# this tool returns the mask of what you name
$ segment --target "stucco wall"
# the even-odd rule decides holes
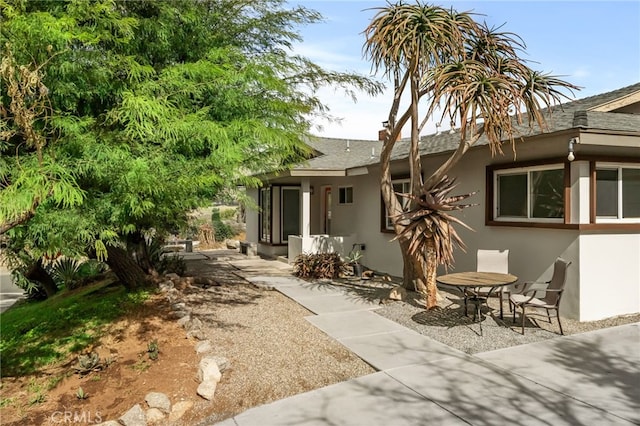
[[[640,235],[631,233],[614,235],[602,234],[589,234],[580,236],[580,244],[581,260],[579,265],[581,282],[581,299],[580,321],[589,321],[616,315],[640,312]]]

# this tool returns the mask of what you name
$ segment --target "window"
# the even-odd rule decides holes
[[[352,204],[353,202],[353,187],[340,187],[339,190],[339,204]]]
[[[403,179],[396,179],[392,180],[393,189],[395,193],[411,193],[410,180],[408,177]],[[407,211],[410,201],[410,199],[406,197],[397,196],[399,201],[401,204],[404,211]],[[385,215],[385,230],[393,230],[393,223],[387,212]]]
[[[637,222],[640,218],[640,166],[600,165],[599,163],[596,167],[596,219],[598,222],[625,221],[630,221]]]
[[[495,177],[494,206],[497,220],[508,221],[543,221],[558,222],[564,219],[564,167],[554,166],[539,167],[512,169],[495,171]]]
[[[260,240],[263,242],[271,242],[271,187],[266,188],[261,188],[260,191],[259,203],[260,209]]]

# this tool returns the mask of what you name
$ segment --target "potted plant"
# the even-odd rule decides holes
[[[354,249],[348,254],[347,259],[348,263],[352,265],[353,269],[354,275],[361,278],[363,271],[363,267],[359,260],[363,257],[363,255],[360,250]]]

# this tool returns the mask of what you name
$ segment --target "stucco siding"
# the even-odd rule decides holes
[[[591,321],[618,315],[635,313],[640,312],[640,235],[631,233],[614,235],[608,234],[580,235],[580,276],[581,280],[580,321]]]

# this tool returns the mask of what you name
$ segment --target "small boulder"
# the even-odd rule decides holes
[[[225,357],[217,355],[210,356],[216,363],[221,373],[228,369],[230,364],[228,359]]]
[[[217,381],[211,380],[202,382],[197,389],[197,394],[209,401],[213,400],[215,393],[217,385]]]
[[[187,332],[186,337],[189,339],[194,338],[192,339],[202,340],[206,340],[207,337],[204,331],[200,329],[194,329]]]
[[[182,317],[177,320],[178,325],[182,326],[184,327],[186,323],[187,323],[191,320],[191,316],[189,315],[185,315],[187,316]]]
[[[196,353],[198,353],[198,354],[211,352],[213,350],[213,346],[210,340],[205,340],[198,342],[195,346]]]
[[[172,317],[178,319],[183,318],[190,315],[190,312],[186,310],[176,310],[171,313],[171,315]]]
[[[178,274],[174,273],[169,273],[165,275],[165,278],[171,280],[171,281],[180,280],[181,278]]]
[[[185,322],[184,328],[188,331],[196,329],[201,329],[203,325],[202,321],[200,319],[196,318],[191,318],[191,320],[186,323]]]
[[[146,411],[146,419],[149,424],[154,424],[162,422],[165,419],[166,415],[160,409],[156,408],[151,408]]]
[[[145,413],[140,404],[136,404],[124,414],[119,418],[120,423],[125,426],[146,426],[146,418]]]
[[[171,403],[168,396],[166,394],[158,392],[149,392],[145,397],[145,401],[150,408],[155,408],[159,409],[165,413],[169,413],[171,410]]]
[[[197,376],[199,382],[214,381],[219,382],[222,376],[217,363],[214,356],[206,356],[200,360]]]
[[[168,423],[175,422],[184,416],[185,413],[193,407],[193,402],[189,400],[176,402],[173,406],[170,415],[169,413]]]
[[[169,281],[164,281],[159,284],[159,290],[162,292],[167,292],[174,288],[174,286],[173,282]]]
[[[401,301],[406,300],[407,296],[407,292],[406,289],[401,286],[397,286],[392,289],[391,290],[389,294],[388,299],[392,300]]]

